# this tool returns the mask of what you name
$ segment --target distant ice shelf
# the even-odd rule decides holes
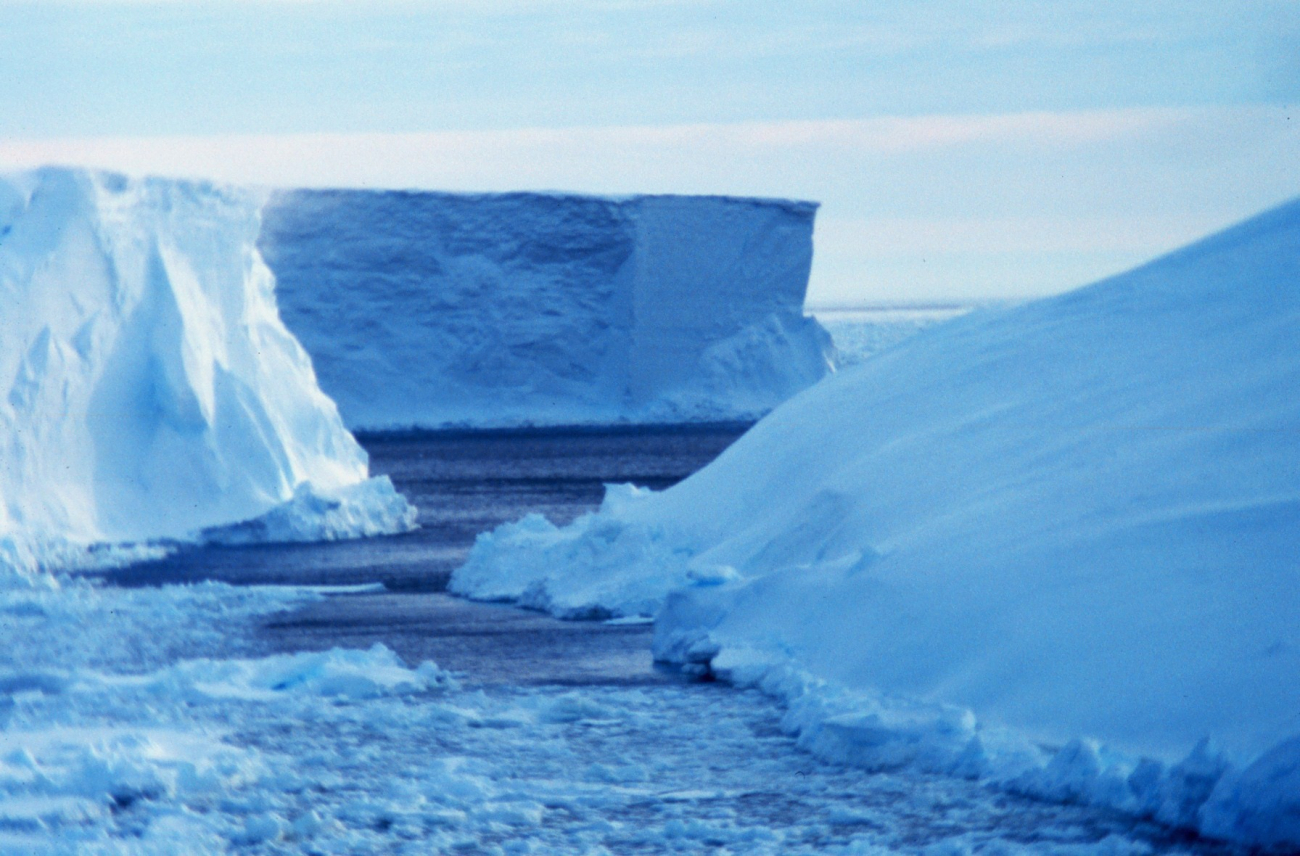
[[[336,401],[349,428],[372,429],[722,421],[755,419],[833,370],[834,350],[827,332],[802,310],[811,262],[814,202],[690,196],[599,197],[537,193],[483,194],[346,190],[286,190],[270,195],[258,244],[277,281],[277,299],[285,323],[311,355],[322,389]]]

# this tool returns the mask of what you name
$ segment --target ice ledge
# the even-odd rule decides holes
[[[654,650],[656,662],[674,665],[689,674],[706,675],[742,688],[755,688],[779,701],[785,709],[781,726],[805,750],[832,763],[878,771],[904,768],[976,780],[996,790],[1056,803],[1090,805],[1153,821],[1175,830],[1260,848],[1267,852],[1293,852],[1300,837],[1300,736],[1285,740],[1243,763],[1204,738],[1179,760],[1171,761],[1138,755],[1093,739],[1077,738],[1056,745],[1044,744],[1025,732],[980,721],[971,710],[959,706],[883,693],[816,677],[790,657],[721,638],[697,625],[710,623],[698,594],[691,598],[671,594],[656,627]]]
[[[331,541],[399,534],[417,529],[417,510],[394,488],[388,476],[379,476],[334,490],[324,490],[307,483],[300,484],[290,499],[251,519],[208,527],[185,535],[137,542],[81,541],[63,536],[14,532],[0,534],[0,589],[60,587],[58,574],[102,571],[166,557],[182,545],[199,544],[239,545]]]
[[[412,526],[412,511],[385,480],[369,480],[367,455],[343,425],[334,404],[319,388],[308,356],[279,319],[272,276],[256,248],[264,193],[198,182],[140,179],[78,169],[49,168],[0,178],[0,432],[0,574],[18,583],[36,571],[86,567],[127,560],[145,545],[194,538],[235,524],[240,536],[295,540],[401,531]]]
[[[328,541],[393,534],[415,530],[417,512],[394,487],[388,476],[382,475],[332,491],[319,490],[309,483],[300,485],[291,499],[250,520],[203,530],[198,539],[202,542],[220,544],[280,543]]]

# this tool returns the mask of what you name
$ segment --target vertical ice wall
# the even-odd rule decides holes
[[[278,281],[278,298],[285,321],[312,355],[321,382],[352,427],[549,424],[740,419],[758,416],[827,373],[830,363],[830,338],[801,312],[811,260],[814,204],[788,201],[666,196],[615,198],[533,193],[493,194],[297,190],[273,194],[265,210],[260,246]]]
[[[364,532],[408,526],[408,508],[387,482],[367,481],[367,456],[343,426],[334,405],[317,387],[309,358],[277,317],[272,277],[253,245],[260,226],[260,195],[199,183],[131,179],[79,170],[47,169],[0,179],[0,566],[59,565],[71,545],[189,537],[206,528],[238,523],[281,510],[261,527],[261,535],[284,538],[344,535],[354,523]],[[282,504],[310,495],[321,501],[286,507]]]
[[[629,203],[636,228],[628,386],[631,411],[672,418],[746,418],[762,414],[825,375],[830,365],[829,336],[802,311],[812,259],[812,228],[816,206],[809,203],[712,197],[646,196]]]

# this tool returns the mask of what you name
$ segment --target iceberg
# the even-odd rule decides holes
[[[982,779],[1018,793],[1102,804],[1225,839],[1267,846],[1300,848],[1300,564],[1300,289],[1300,201],[1295,201],[1130,272],[1054,298],[1000,310],[980,311],[929,329],[815,386],[776,409],[704,470],[662,493],[611,487],[601,509],[561,529],[536,516],[482,535],[450,588],[471,597],[518,601],[568,617],[656,614],[655,656],[765,689],[787,703],[786,723],[813,752],[874,768],[906,765]]]
[[[280,321],[274,297],[274,279],[256,249],[263,194],[209,184],[127,177],[74,169],[49,168],[0,178],[0,499],[0,567],[17,574],[139,558],[139,544],[191,539],[271,515],[261,533],[286,540],[399,531],[413,526],[415,514],[385,478],[369,479],[367,456],[344,426],[332,401],[318,388],[309,357]]]
[[[348,190],[285,190],[271,194],[264,212],[259,248],[277,278],[277,300],[286,325],[310,353],[323,390],[337,402],[346,424],[353,430],[753,420],[833,370],[834,351],[827,333],[802,311],[812,256],[814,203],[721,197],[643,196],[613,198],[541,193],[477,194]]]

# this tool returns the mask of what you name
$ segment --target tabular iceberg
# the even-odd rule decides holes
[[[475,597],[516,600],[572,617],[660,612],[656,624],[656,656],[762,685],[791,703],[787,722],[815,752],[871,766],[916,764],[1054,798],[1096,801],[1233,840],[1300,847],[1300,563],[1300,204],[1298,200],[1124,275],[1062,296],[1002,311],[978,312],[924,332],[809,390],[777,409],[707,468],[663,493],[611,488],[603,508],[560,530],[536,515],[481,537],[451,589]]]
[[[814,203],[774,200],[669,196],[610,198],[540,193],[470,194],[386,191],[296,190],[274,193],[267,202],[259,245],[278,282],[277,297],[284,322],[310,353],[322,387],[337,403],[349,428],[370,429],[746,420],[756,418],[825,375],[833,364],[833,348],[825,331],[802,311],[811,261]]]
[[[85,546],[201,537],[293,539],[341,537],[401,530],[413,525],[414,512],[385,479],[368,479],[367,456],[345,428],[333,403],[318,389],[309,358],[278,318],[272,277],[255,248],[262,194],[199,183],[129,179],[109,174],[67,169],[46,169],[0,179],[0,486],[0,568],[28,570],[104,560],[111,551],[85,552]]]

